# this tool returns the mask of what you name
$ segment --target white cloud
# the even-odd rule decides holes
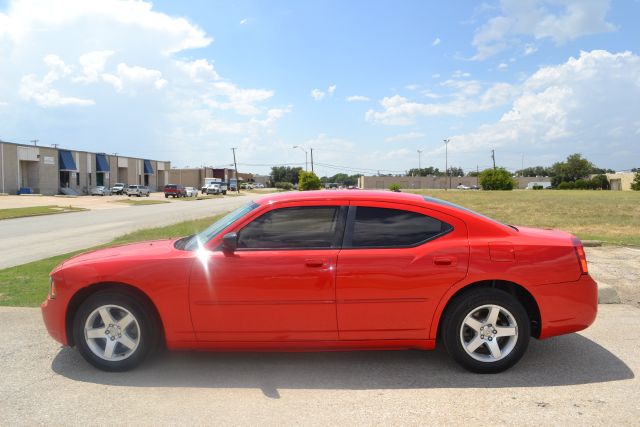
[[[452,78],[458,79],[459,78],[467,78],[471,76],[472,75],[468,72],[464,72],[460,70],[457,70],[452,73]]]
[[[441,77],[441,75],[437,73],[433,74],[432,73],[432,78],[437,79]]]
[[[366,96],[358,95],[354,95],[346,97],[346,100],[349,102],[363,102],[370,101],[370,98]]]
[[[427,136],[423,133],[419,132],[407,132],[409,133],[404,133],[385,138],[385,142],[395,142],[413,140],[425,138]]]
[[[441,39],[438,37],[436,37],[433,41],[431,45],[434,46],[434,47],[439,45],[440,43],[441,45]]]
[[[336,89],[336,85],[330,85],[327,91],[329,95],[330,93],[330,95],[334,93]]]
[[[524,47],[524,56],[526,56],[530,55],[534,53],[538,50],[537,47],[533,44],[526,44]]]
[[[501,14],[490,19],[482,26],[477,29],[472,43],[476,50],[474,59],[483,60],[511,47],[521,45],[520,36],[532,37],[536,40],[549,39],[560,45],[585,35],[611,31],[615,29],[614,25],[606,21],[606,17],[611,0],[567,0],[560,2],[553,0],[502,0],[500,7]],[[524,47],[525,52],[533,53],[530,48]]]
[[[319,101],[325,98],[326,94],[326,93],[316,88],[311,91],[311,95],[314,100]]]
[[[413,123],[417,117],[453,115],[454,116],[464,116],[468,114],[492,109],[505,104],[511,100],[517,91],[511,84],[501,83],[494,84],[482,92],[482,85],[476,81],[447,80],[440,85],[455,91],[450,95],[454,100],[441,103],[424,103],[413,101],[399,95],[383,98],[380,102],[382,112],[371,109],[366,112],[365,117],[366,121],[388,125],[408,125]]]
[[[27,101],[35,101],[40,107],[55,107],[75,105],[76,106],[87,106],[95,104],[94,100],[60,95],[60,92],[52,87],[55,82],[67,76],[72,73],[74,67],[68,66],[59,56],[52,54],[44,56],[43,61],[49,69],[47,73],[42,79],[38,79],[35,74],[29,74],[22,77],[20,81],[19,94],[21,98]]]
[[[502,70],[506,70],[508,68],[508,64],[506,63],[501,63],[498,65],[498,69]]]
[[[176,61],[176,65],[190,77],[194,82],[199,83],[207,81],[212,81],[219,80],[220,77],[210,62],[205,59],[199,59],[189,62],[180,60]]]
[[[79,61],[83,74],[73,78],[73,82],[88,83],[92,83],[98,81],[105,67],[106,62],[115,52],[112,50],[102,50],[100,51],[94,51],[86,53],[80,56]]]
[[[239,21],[240,25],[244,25],[249,21],[247,20],[249,19],[245,18]]]
[[[634,134],[640,125],[640,57],[629,52],[615,53],[600,51],[582,52],[578,58],[571,58],[563,64],[541,68],[522,83],[519,96],[513,101],[512,108],[502,116],[498,122],[482,125],[473,132],[452,137],[457,152],[472,152],[477,150],[508,146],[510,150],[525,149],[529,152],[553,150],[557,153],[581,151],[588,156],[591,150],[604,157],[603,151],[610,151],[612,156],[637,156],[640,146]],[[591,158],[597,165],[599,158]]]

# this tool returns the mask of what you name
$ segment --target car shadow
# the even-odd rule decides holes
[[[295,353],[266,353],[162,352],[152,357],[137,369],[124,373],[107,373],[94,368],[84,361],[75,349],[62,348],[51,363],[53,371],[72,380],[118,386],[151,387],[250,388],[260,388],[267,397],[279,398],[278,389],[355,389],[473,388],[534,387],[558,386],[607,382],[634,378],[634,373],[622,360],[598,344],[578,334],[573,334],[542,341],[532,340],[525,356],[514,368],[497,375],[478,375],[467,372],[454,363],[442,349],[431,351],[374,351]]]

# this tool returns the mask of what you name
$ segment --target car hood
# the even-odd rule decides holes
[[[74,256],[66,260],[57,267],[57,269],[79,264],[111,261],[121,259],[125,259],[131,261],[150,259],[166,256],[175,251],[174,244],[177,239],[172,239],[168,240],[159,240],[114,246],[90,251]]]

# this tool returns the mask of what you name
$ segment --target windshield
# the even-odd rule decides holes
[[[464,207],[451,202],[431,197],[427,196],[422,196],[426,201],[447,206],[451,207],[467,212],[485,219],[500,225],[509,227],[518,231],[518,229],[514,226],[502,223],[492,218],[486,216],[470,209]]]
[[[252,202],[231,212],[217,221],[200,233],[193,236],[185,246],[185,250],[194,250],[200,245],[204,244],[214,238],[222,231],[241,218],[258,207],[259,206],[256,202]]]

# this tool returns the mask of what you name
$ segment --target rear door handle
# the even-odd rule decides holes
[[[305,265],[308,267],[322,267],[325,265],[325,261],[321,259],[306,259],[305,261]]]
[[[456,260],[456,258],[452,257],[447,257],[441,256],[439,257],[434,257],[433,261],[435,265],[445,266],[450,265],[454,265]]]

